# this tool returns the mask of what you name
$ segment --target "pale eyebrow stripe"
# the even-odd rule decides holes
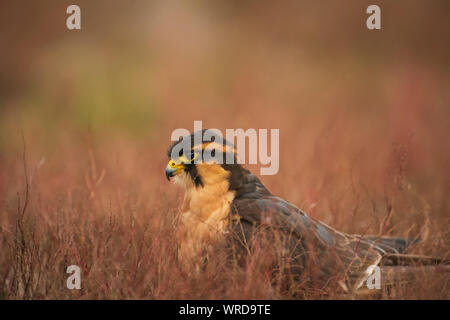
[[[194,150],[198,150],[213,149],[217,149],[221,150],[226,153],[229,152],[237,153],[237,150],[231,146],[227,145],[223,145],[216,142],[205,142],[200,145],[195,146],[191,149]]]

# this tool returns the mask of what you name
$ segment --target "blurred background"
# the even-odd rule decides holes
[[[1,223],[4,228],[14,221],[18,192],[23,197],[25,185],[23,158],[24,142],[31,190],[40,197],[33,203],[51,203],[71,206],[74,194],[88,194],[102,206],[129,204],[129,208],[142,210],[142,221],[149,218],[154,210],[164,213],[178,206],[183,193],[165,181],[164,171],[171,132],[178,127],[193,130],[193,120],[202,120],[204,128],[280,128],[280,169],[277,175],[261,177],[269,189],[335,227],[348,232],[418,234],[425,225],[437,239],[433,251],[448,253],[450,205],[450,152],[448,145],[450,110],[450,2],[445,0],[372,1],[360,0],[338,1],[172,1],[32,1],[16,0],[0,2],[0,198],[3,207]],[[68,31],[66,27],[66,7],[75,3],[81,7],[81,30]],[[371,3],[381,6],[381,30],[368,31],[366,9]]]

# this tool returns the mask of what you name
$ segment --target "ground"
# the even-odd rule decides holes
[[[144,4],[129,7],[116,4],[105,13],[101,5],[80,1],[84,24],[79,32],[64,30],[65,8],[52,4],[26,8],[25,2],[4,5],[1,31],[10,41],[9,50],[2,51],[0,89],[0,299],[134,298],[157,299],[199,298],[287,298],[271,287],[266,273],[253,263],[246,270],[230,270],[213,261],[201,275],[188,276],[176,261],[176,228],[183,192],[167,182],[164,172],[171,131],[178,128],[193,129],[193,120],[202,120],[204,128],[280,129],[280,169],[276,175],[259,176],[268,189],[335,228],[349,233],[409,236],[421,235],[423,241],[411,252],[449,258],[450,241],[450,150],[448,146],[450,107],[449,47],[442,39],[448,38],[447,1],[410,1],[407,13],[400,4],[382,4],[382,31],[368,31],[365,27],[365,4],[359,1],[321,6],[293,1],[290,6],[240,4],[214,5],[202,0],[194,5]],[[306,292],[297,298],[345,298],[450,299],[449,276],[425,274],[414,283],[362,296],[346,296],[333,292]],[[67,266],[75,264],[82,268],[81,290],[66,289]],[[19,13],[36,18],[35,24],[20,25]],[[257,175],[259,166],[248,166]]]

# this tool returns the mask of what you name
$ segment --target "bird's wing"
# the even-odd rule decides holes
[[[259,234],[269,235],[269,246],[273,247],[278,243],[282,249],[283,261],[290,261],[289,271],[298,274],[306,274],[310,272],[313,276],[306,276],[315,281],[319,286],[328,285],[334,280],[349,289],[357,289],[371,273],[370,266],[376,266],[380,261],[382,256],[375,244],[360,237],[339,232],[323,223],[311,218],[297,207],[278,197],[271,196],[256,198],[245,198],[235,199],[232,204],[233,228],[233,233],[243,246],[247,246],[246,250],[250,250],[254,239],[259,239],[255,236]]]

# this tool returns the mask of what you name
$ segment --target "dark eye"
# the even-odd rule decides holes
[[[211,152],[211,156],[214,157],[215,157],[216,151],[214,148]]]

